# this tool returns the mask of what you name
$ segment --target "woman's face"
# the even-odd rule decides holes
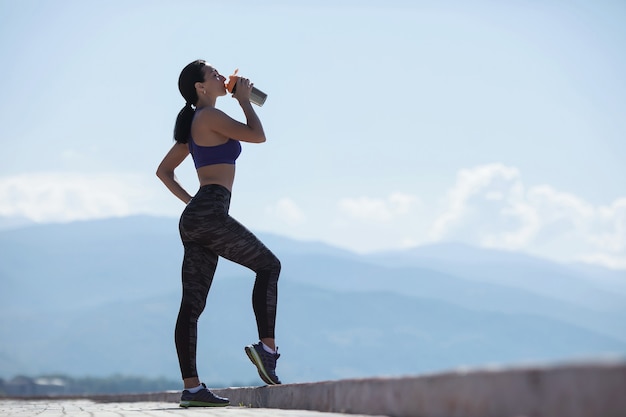
[[[209,65],[206,65],[204,69],[204,83],[205,87],[218,95],[225,95],[227,92],[225,85],[226,78],[220,74],[217,70]]]

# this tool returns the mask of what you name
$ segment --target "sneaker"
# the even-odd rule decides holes
[[[281,383],[275,372],[276,365],[276,361],[281,355],[277,353],[270,353],[265,350],[261,342],[255,344],[246,346],[245,351],[251,361],[257,368],[259,375],[264,382],[269,385],[277,385]]]
[[[188,390],[184,390],[181,397],[180,407],[222,407],[230,405],[229,399],[217,396],[207,389],[205,384],[202,383],[203,388],[196,393],[192,393]]]

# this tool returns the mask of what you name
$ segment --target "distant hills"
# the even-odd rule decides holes
[[[439,244],[409,250],[362,256],[320,243],[296,241],[276,235],[258,234],[283,262],[279,294],[278,342],[280,349],[279,374],[286,383],[380,375],[405,375],[467,367],[560,361],[607,356],[626,356],[626,273],[582,265],[562,265],[516,253],[487,250],[456,244]],[[173,329],[179,304],[181,248],[176,219],[139,216],[104,220],[31,226],[0,232],[0,377],[54,373],[82,376],[133,375],[179,379],[173,340]],[[215,385],[262,384],[242,350],[244,345],[257,340],[250,298],[254,278],[250,271],[222,259],[200,324],[199,369],[205,382]]]

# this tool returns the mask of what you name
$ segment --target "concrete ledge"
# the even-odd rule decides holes
[[[549,367],[533,367],[514,369],[498,369],[448,373],[417,377],[360,379],[252,388],[235,388],[215,390],[220,395],[229,397],[232,403],[268,408],[297,409],[402,417],[416,416],[425,417],[626,417],[626,363],[599,364],[584,364]]]
[[[357,379],[258,387],[212,389],[216,394],[230,398],[232,404],[263,408],[293,409],[401,417],[626,417],[626,362],[573,364],[544,367],[533,367],[460,371],[414,377]],[[89,396],[93,401],[110,402],[154,401],[179,402],[180,391],[145,394]]]

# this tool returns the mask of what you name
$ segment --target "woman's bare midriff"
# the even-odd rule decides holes
[[[217,164],[215,165],[210,165],[198,168],[197,171],[200,186],[215,184],[223,186],[232,192],[235,174],[235,164]]]

